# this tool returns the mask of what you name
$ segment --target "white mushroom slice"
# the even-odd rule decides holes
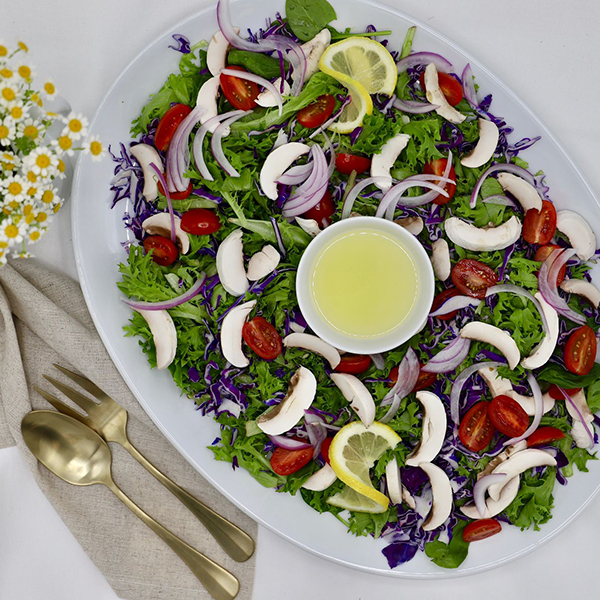
[[[481,341],[497,348],[506,358],[511,369],[515,369],[519,362],[520,358],[520,352],[515,342],[509,333],[489,324],[477,321],[473,321],[465,325],[461,330],[461,337],[469,339]]]
[[[227,313],[222,322],[220,336],[221,347],[223,355],[227,361],[237,368],[246,368],[249,364],[249,360],[244,354],[242,348],[242,330],[248,316],[257,303],[255,299],[233,308]]]
[[[500,496],[502,489],[506,484],[506,482],[526,471],[531,468],[545,466],[555,466],[556,462],[555,458],[545,451],[533,448],[529,448],[516,453],[493,470],[492,474],[501,473],[505,473],[507,476],[506,480],[492,485],[488,490],[489,495],[492,500],[498,500]]]
[[[313,372],[301,366],[291,378],[286,396],[280,403],[259,417],[256,422],[258,427],[265,433],[269,435],[279,435],[288,431],[302,419],[306,410],[310,407],[316,394],[317,382]]]
[[[441,449],[445,438],[447,423],[446,411],[441,400],[436,394],[426,391],[420,391],[416,393],[417,400],[422,404],[423,410],[422,436],[419,444],[406,460],[406,465],[411,466],[420,466],[420,463],[427,462],[431,462],[438,454]]]
[[[255,101],[259,105],[263,107],[273,107],[278,106],[278,102],[274,94],[269,90],[264,90],[263,92],[259,93]],[[281,85],[281,78],[278,78],[272,83],[276,90],[280,92],[282,96],[286,96],[290,94],[291,88],[287,81],[283,80],[283,91]]]
[[[438,74],[435,64],[431,63],[425,68],[424,80],[426,91],[426,97],[429,103],[439,106],[435,112],[450,122],[458,124],[463,122],[467,117],[462,114],[449,104],[446,98],[440,88]]]
[[[546,364],[552,355],[558,341],[559,331],[559,319],[557,311],[550,305],[545,300],[540,292],[536,292],[535,297],[541,306],[544,315],[548,324],[548,332],[529,356],[524,358],[521,362],[521,366],[526,369],[531,370],[536,369]]]
[[[273,272],[279,264],[281,256],[277,250],[271,245],[265,245],[261,250],[253,255],[248,262],[247,273],[248,280],[255,281],[260,279]]]
[[[577,256],[583,260],[588,260],[594,255],[596,248],[596,237],[589,224],[581,215],[573,211],[567,210],[562,210],[557,212],[557,221],[556,228],[568,238],[571,245],[577,252]]]
[[[496,367],[481,367],[478,371],[488,386],[493,397],[504,395],[513,390],[511,381],[499,376]]]
[[[289,140],[287,133],[282,129],[280,129],[278,133],[277,137],[273,146],[273,150],[279,147],[288,143],[288,138]]]
[[[523,450],[527,449],[528,445],[526,440],[523,440],[507,447],[499,454],[491,460],[488,464],[477,476],[477,480],[481,479],[484,476],[489,474],[500,464],[505,461],[514,454]]]
[[[470,154],[461,159],[461,164],[466,167],[471,168],[477,168],[488,162],[493,156],[498,144],[499,136],[499,130],[494,122],[480,118],[478,120],[479,138],[477,144]]]
[[[408,217],[404,218],[396,219],[395,223],[399,225],[415,236],[418,236],[422,231],[424,227],[424,223],[422,217]]]
[[[227,292],[234,296],[242,296],[248,290],[249,284],[244,268],[243,247],[242,237],[243,233],[241,229],[236,229],[225,238],[221,243],[217,251],[216,260],[217,271],[221,283]]]
[[[432,243],[432,253],[431,260],[435,276],[441,281],[445,281],[450,277],[451,271],[451,263],[448,243],[445,239],[441,238]]]
[[[338,350],[318,337],[310,334],[302,333],[291,333],[282,340],[285,347],[299,347],[316,353],[324,357],[329,363],[333,370],[337,367],[341,360],[340,354]]]
[[[325,464],[322,468],[309,477],[302,485],[303,488],[314,491],[323,491],[329,487],[337,480],[337,476],[329,464]]]
[[[401,482],[400,471],[397,463],[396,458],[392,458],[388,463],[385,470],[388,495],[392,504],[398,505],[402,503],[403,497],[403,491]]]
[[[504,393],[508,396],[517,401],[527,414],[529,416],[535,416],[535,399],[531,396],[524,396],[513,390]],[[555,406],[555,399],[550,396],[551,395],[547,393],[542,395],[543,401],[543,414],[549,412]]]
[[[312,237],[316,237],[321,231],[321,230],[316,220],[312,219],[306,219],[299,217],[295,217],[296,223],[307,233]]]
[[[301,156],[308,153],[311,149],[308,145],[298,142],[291,142],[280,146],[272,151],[267,157],[261,169],[260,176],[260,186],[264,194],[271,200],[276,200],[278,196],[277,181],[282,174],[288,169],[291,164]]]
[[[154,201],[158,196],[158,176],[156,172],[150,165],[153,164],[162,172],[164,172],[164,166],[161,158],[156,149],[149,145],[141,143],[131,147],[130,153],[138,162],[142,170],[144,181],[144,185],[142,193],[147,201]]]
[[[151,216],[144,220],[141,227],[150,235],[160,235],[170,239],[171,235],[171,215],[167,212],[163,212]],[[177,244],[182,254],[186,254],[189,250],[190,244],[188,234],[181,229],[181,220],[178,216],[174,215],[175,233]]]
[[[365,427],[369,427],[374,422],[376,408],[371,394],[362,382],[356,377],[350,374],[338,373],[332,373],[331,378],[361,420]]]
[[[371,167],[370,171],[371,177],[377,177],[384,178],[384,182],[379,181],[374,184],[379,188],[386,193],[392,185],[392,178],[390,174],[391,169],[402,151],[406,146],[410,139],[410,135],[404,134],[398,134],[386,142],[381,149],[380,153],[373,155],[371,161]]]
[[[226,61],[229,44],[222,32],[219,29],[212,38],[208,46],[206,57],[207,67],[212,75],[216,77],[219,76],[221,70],[226,68]],[[235,32],[239,33],[239,27],[234,27]]]
[[[462,506],[460,511],[469,518],[476,520],[483,518],[491,518],[497,515],[506,509],[511,504],[518,494],[520,483],[520,476],[516,476],[505,484],[497,501],[490,498],[486,501],[486,510],[482,518],[475,504]]]
[[[172,319],[169,313],[165,310],[142,310],[136,309],[147,322],[153,336],[156,352],[156,365],[159,370],[166,369],[172,362],[175,356],[177,345],[177,333]]]
[[[304,80],[307,81],[318,71],[318,64],[321,57],[331,42],[331,32],[327,29],[323,29],[313,38],[302,45],[301,48],[306,59],[306,66]],[[297,80],[297,73],[294,71],[292,74],[292,80]]]
[[[588,432],[594,435],[594,430],[592,425],[594,417],[589,408],[585,394],[582,390],[569,396],[577,408],[579,412],[572,406],[571,402],[565,401],[567,411],[573,420],[573,425],[570,432],[577,446],[581,448],[586,448],[591,449],[594,445],[594,441]],[[581,421],[581,416],[583,416],[585,424]]]
[[[500,173],[497,178],[500,184],[504,190],[510,193],[516,198],[523,208],[524,213],[531,209],[541,210],[542,206],[542,199],[536,189],[529,183],[520,177],[510,173]]]
[[[449,478],[443,470],[430,462],[420,463],[419,467],[428,475],[430,480],[432,493],[432,505],[431,510],[428,515],[422,526],[424,531],[431,531],[442,525],[446,521],[450,514],[453,502],[453,496],[452,489]]]
[[[404,485],[402,485],[402,497],[404,501],[411,509],[415,510],[416,506],[416,503],[414,498],[412,495]]]
[[[220,87],[220,77],[212,77],[203,84],[198,93],[196,102],[196,106],[200,106],[205,109],[200,118],[201,125],[205,123],[210,119],[218,115],[217,100]],[[208,131],[213,133],[219,124],[215,121],[208,127]]]
[[[512,216],[508,221],[496,227],[483,228],[479,228],[457,217],[448,218],[445,222],[445,229],[446,233],[452,242],[465,249],[475,251],[493,251],[506,248],[520,239],[522,226],[520,221],[516,216]]]
[[[600,305],[600,290],[590,282],[580,279],[565,279],[560,285],[561,289],[568,293],[575,294],[584,298],[587,300],[597,309]]]

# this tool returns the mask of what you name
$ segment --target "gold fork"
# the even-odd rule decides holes
[[[86,416],[73,409],[53,395],[37,387],[33,386],[42,396],[60,412],[76,419],[91,428],[108,442],[115,442],[122,446],[161,483],[183,503],[205,526],[229,556],[237,561],[242,562],[250,558],[254,551],[254,542],[251,537],[238,527],[214,511],[171,480],[153,465],[131,444],[126,432],[128,415],[127,411],[90,380],[62,366],[55,364],[56,368],[88,392],[98,399],[99,403],[95,402],[74,389],[47,375],[43,377],[57,388],[88,414]]]

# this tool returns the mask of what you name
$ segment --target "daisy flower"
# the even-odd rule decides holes
[[[91,154],[92,160],[95,161],[99,161],[103,159],[106,154],[106,150],[103,146],[99,139],[99,136],[96,135],[89,138],[84,148],[84,154]]]
[[[66,126],[61,135],[67,135],[76,141],[87,135],[88,121],[82,114],[77,114],[72,112],[64,119]]]
[[[30,84],[35,74],[33,67],[30,65],[24,64],[20,64],[16,70],[17,74],[25,81]]]
[[[58,170],[58,159],[51,149],[44,147],[38,147],[29,154],[24,160],[24,165],[27,170],[31,169],[34,173],[43,177],[52,177]]]
[[[17,85],[4,81],[0,81],[0,106],[5,106],[6,108],[10,108],[20,95],[20,91]]]
[[[0,121],[0,146],[9,146],[10,142],[14,140],[16,136],[16,128],[14,122],[11,118],[6,118]]]
[[[0,231],[7,239],[10,245],[21,243],[27,231],[27,225],[24,220],[16,224],[11,219],[7,219],[0,224]]]
[[[1,69],[0,70],[0,78],[7,80],[12,79],[14,76],[14,71],[6,66]]]
[[[9,50],[7,46],[5,45],[3,41],[0,41],[0,60],[5,59],[8,55],[9,54]]]
[[[20,164],[20,158],[16,155],[11,152],[0,152],[0,167],[5,171],[12,171],[16,169]]]
[[[29,48],[28,47],[24,42],[20,41],[18,43],[18,48],[22,51],[26,53],[29,52]]]
[[[73,139],[67,135],[64,135],[64,131],[63,134],[58,139],[51,142],[51,147],[53,147],[58,154],[65,154],[68,156],[73,156],[74,152],[73,145]]]
[[[21,202],[25,197],[26,191],[29,185],[26,179],[19,175],[12,175],[1,181],[1,185],[3,190],[4,200],[4,204],[11,205],[11,202]]]
[[[43,85],[43,92],[48,101],[52,101],[56,97],[57,91],[53,79],[47,79]]]
[[[28,111],[24,104],[22,100],[18,99],[20,100],[16,100],[8,111],[9,115],[14,122],[17,123],[28,116]]]
[[[30,117],[19,122],[18,127],[18,131],[21,136],[26,137],[33,141],[37,143],[40,139],[43,132],[43,127],[41,122]]]

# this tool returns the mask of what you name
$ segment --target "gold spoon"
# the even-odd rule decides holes
[[[22,434],[27,446],[40,462],[56,475],[68,483],[81,486],[100,484],[107,486],[123,503],[171,547],[174,552],[182,559],[215,600],[232,600],[239,592],[239,583],[235,576],[184,542],[147,514],[125,495],[115,483],[111,475],[112,456],[108,444],[95,432],[75,419],[54,411],[40,410],[28,413],[24,418],[21,425]]]

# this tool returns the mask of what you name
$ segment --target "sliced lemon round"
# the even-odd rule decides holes
[[[392,95],[395,89],[398,75],[396,63],[390,53],[381,43],[366,37],[351,37],[331,45],[324,52],[319,63],[319,68],[327,74],[341,81],[337,76],[342,75],[350,78],[361,85],[368,94],[380,94]]]
[[[355,512],[363,512],[377,514],[385,512],[386,508],[379,503],[357,492],[348,486],[344,486],[343,490],[326,499],[328,504]]]
[[[370,115],[373,111],[373,103],[370,95],[362,85],[349,77],[338,73],[328,73],[346,87],[349,91],[351,101],[344,108],[336,121],[329,126],[329,129],[337,133],[346,134],[351,132],[362,125],[365,115]]]
[[[386,450],[394,448],[402,439],[387,425],[376,421],[367,428],[358,420],[345,426],[336,434],[331,444],[329,451],[330,464],[338,478],[353,490],[380,505],[384,511],[389,507],[389,498],[374,488],[370,478],[369,471]]]

